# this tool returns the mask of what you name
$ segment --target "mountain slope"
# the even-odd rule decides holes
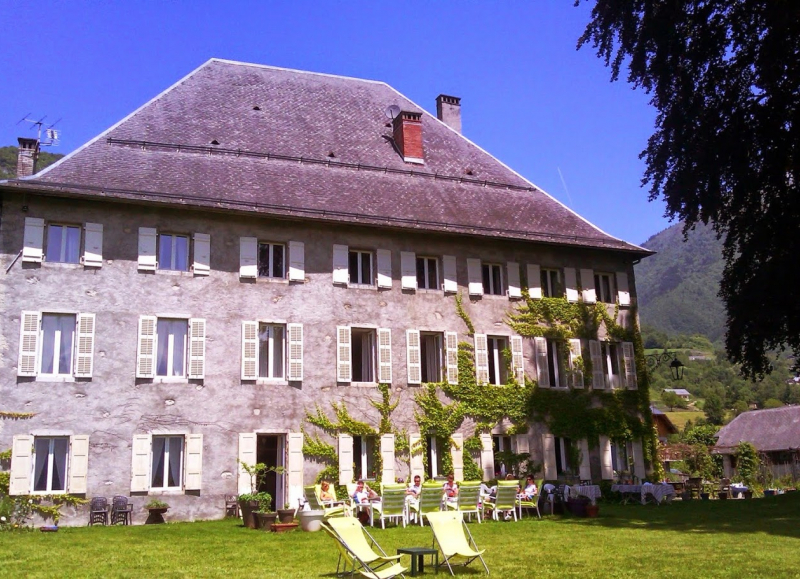
[[[5,147],[0,147],[0,179],[11,179],[16,177],[16,172],[18,151],[18,147],[14,146],[7,146]],[[60,154],[54,154],[42,151],[39,155],[37,166],[39,172],[65,155]]]

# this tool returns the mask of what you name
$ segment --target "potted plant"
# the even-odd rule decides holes
[[[281,523],[292,523],[294,519],[295,513],[295,509],[291,508],[290,503],[285,503],[284,508],[278,510],[278,518]]]
[[[166,522],[163,516],[170,507],[167,503],[157,499],[152,499],[143,507],[149,511],[148,517],[145,524],[162,524]]]
[[[270,494],[266,492],[257,490],[263,485],[267,473],[272,472],[282,474],[284,471],[283,467],[269,467],[263,463],[257,463],[252,465],[239,461],[242,468],[250,477],[251,492],[238,495],[238,500],[243,520],[244,525],[251,529],[255,529],[260,528],[259,523],[253,514],[257,512],[266,513],[271,511],[271,504],[272,498]]]
[[[258,504],[253,514],[255,521],[255,528],[265,531],[270,531],[278,516],[276,512],[271,511],[272,497],[269,493],[262,491],[254,495]]]

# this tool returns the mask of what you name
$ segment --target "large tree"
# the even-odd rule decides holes
[[[725,267],[720,292],[727,311],[726,350],[731,361],[740,363],[744,374],[757,379],[770,371],[770,352],[788,347],[800,357],[800,0],[596,0],[590,21],[577,47],[591,44],[610,69],[614,81],[626,67],[628,82],[646,91],[658,113],[655,130],[641,156],[647,161],[643,185],[650,184],[650,200],[664,196],[667,217],[683,220],[687,233],[697,222],[710,223],[724,240]]]

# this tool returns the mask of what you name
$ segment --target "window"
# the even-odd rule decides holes
[[[258,358],[259,378],[278,379],[284,379],[285,357],[285,326],[272,324],[260,323],[258,335],[259,344],[258,351]]]
[[[508,377],[507,364],[504,355],[504,350],[508,349],[508,343],[507,338],[487,336],[488,350],[489,384],[498,385],[502,385],[507,383]]]
[[[189,237],[184,235],[164,234],[158,234],[158,269],[164,270],[183,271],[188,271],[189,263]]]
[[[612,275],[607,273],[594,273],[594,281],[597,298],[597,301],[607,303],[615,303],[615,297],[613,290]]]
[[[200,318],[178,319],[145,315],[139,317],[139,331],[136,378],[176,378],[203,379],[205,375],[205,345],[206,331],[205,320]]]
[[[391,330],[387,328],[372,329],[368,328],[353,328],[349,326],[337,326],[337,366],[336,370],[337,382],[344,383],[352,382],[373,384],[377,382],[389,385],[392,381],[392,367]]]
[[[151,488],[158,489],[181,488],[182,483],[184,436],[152,436]]]
[[[439,289],[438,259],[430,257],[416,257],[417,281],[417,287],[420,289]]]
[[[69,437],[35,437],[34,442],[34,451],[33,492],[48,493],[63,492],[67,490],[67,462],[69,447]]]
[[[258,277],[267,278],[277,278],[281,279],[285,277],[285,246],[280,244],[268,243],[259,243],[258,248]]]
[[[511,442],[511,437],[506,435],[492,435],[496,475],[496,476],[503,477],[510,471],[509,465],[505,464],[503,461],[504,456],[513,453]]]
[[[352,381],[357,382],[376,382],[376,334],[375,330],[353,328],[351,332],[352,372]]]
[[[427,446],[426,452],[427,456],[427,478],[432,480],[433,478],[445,475],[444,468],[443,457],[448,450],[447,441],[443,438],[428,435],[426,438]]]
[[[563,349],[564,345],[556,340],[550,339],[546,339],[547,351],[547,361],[551,387],[567,387],[567,362],[564,355]]]
[[[604,378],[605,386],[609,388],[617,388],[621,386],[620,369],[620,361],[619,357],[620,351],[620,344],[612,342],[600,342],[601,354],[601,362]]]
[[[46,261],[54,263],[79,263],[80,258],[81,228],[77,226],[50,224],[47,231],[47,240]]]
[[[572,451],[572,444],[569,438],[555,437],[556,472],[558,476],[572,473],[572,468],[570,458]]]
[[[376,479],[375,460],[375,446],[376,442],[375,437],[367,436],[353,436],[354,463],[354,476],[356,480],[363,479]]]
[[[490,295],[502,295],[503,293],[502,267],[498,264],[490,264],[484,263],[482,266],[483,292]]]
[[[629,471],[629,462],[628,443],[624,441],[619,442],[611,442],[610,446],[611,450],[612,468],[614,472]]]
[[[365,285],[373,285],[372,258],[372,253],[365,251],[350,250],[348,263],[349,281],[350,284]]]
[[[21,314],[19,355],[17,371],[18,376],[42,376],[48,379],[70,377],[88,378],[92,376],[93,366],[95,314],[85,313],[74,314],[37,312],[26,311]]]
[[[443,346],[443,337],[441,333],[420,333],[421,360],[421,380],[424,383],[437,382],[442,382],[443,357],[444,353]]]
[[[160,377],[184,377],[186,368],[186,353],[188,326],[188,321],[184,319],[159,318],[157,322],[156,349],[156,375]]]
[[[541,269],[541,274],[540,272],[542,293],[543,297],[561,297],[564,293],[560,278],[560,271],[553,269]]]
[[[72,314],[42,314],[41,333],[41,364],[40,373],[47,375],[71,375],[74,341],[76,325],[76,316]]]

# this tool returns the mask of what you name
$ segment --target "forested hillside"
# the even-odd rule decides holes
[[[18,151],[18,147],[14,146],[7,146],[5,147],[0,147],[0,179],[8,179],[16,177],[16,170]],[[65,156],[61,154],[54,154],[46,152],[40,152],[36,170],[40,171]]]

